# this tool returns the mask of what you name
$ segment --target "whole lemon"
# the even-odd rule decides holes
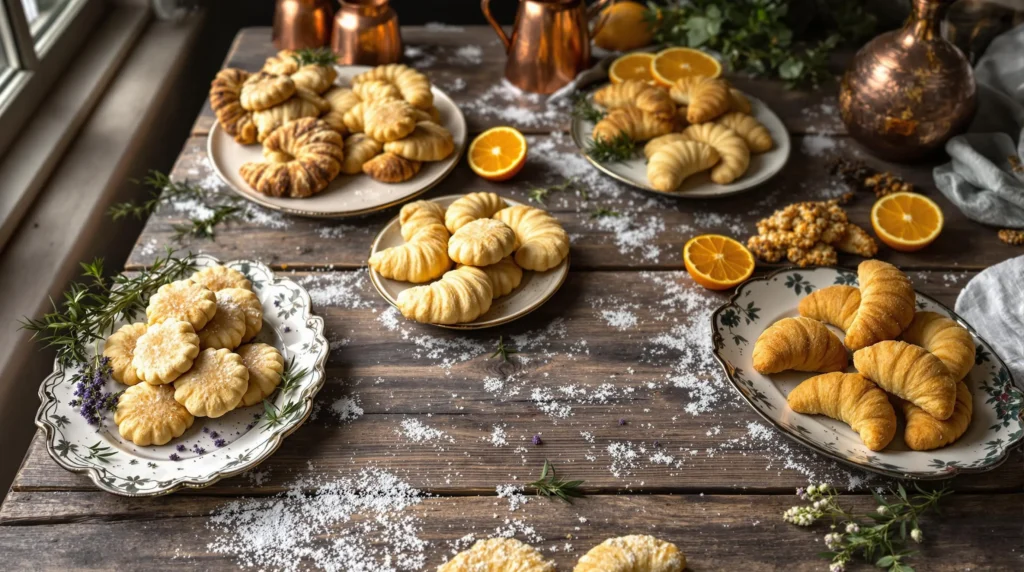
[[[651,44],[653,34],[645,15],[646,7],[638,2],[628,1],[620,1],[604,9],[597,22],[603,21],[603,25],[593,39],[595,44],[604,49],[614,51],[626,51],[635,49]]]

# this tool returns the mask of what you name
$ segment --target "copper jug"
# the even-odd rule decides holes
[[[338,57],[338,64],[378,65],[398,62],[403,54],[403,45],[397,15],[386,0],[342,0],[340,8],[335,17],[332,35],[332,50]]]
[[[582,0],[520,0],[511,36],[507,36],[502,28],[490,13],[489,6],[490,0],[480,0],[483,13],[504,44],[508,55],[505,72],[506,78],[515,86],[525,91],[546,94],[551,94],[568,83],[590,65],[590,37],[599,31],[606,18],[600,18],[591,30],[590,23],[603,7],[615,0],[601,0],[587,8]]]
[[[309,48],[317,48],[328,45],[333,12],[331,0],[277,0],[274,14],[272,38],[274,45],[279,49],[288,49],[295,50]]]

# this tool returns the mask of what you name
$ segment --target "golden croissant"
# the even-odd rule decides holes
[[[410,179],[418,173],[422,166],[422,162],[409,160],[392,153],[383,153],[375,156],[363,163],[362,171],[377,181],[394,184],[403,182]]]
[[[824,322],[846,331],[853,322],[860,304],[861,294],[858,288],[842,285],[833,285],[813,292],[801,300],[798,306],[798,311],[801,316]]]
[[[242,86],[249,76],[248,72],[239,69],[227,68],[218,72],[210,87],[209,95],[210,105],[216,116],[219,125],[240,144],[250,144],[257,142],[257,131],[252,112],[243,108],[240,103],[240,94]]]
[[[768,152],[773,146],[773,141],[770,133],[766,127],[753,116],[743,113],[734,111],[726,113],[718,118],[716,122],[732,129],[746,142],[751,152],[756,153]]]
[[[506,257],[497,263],[479,268],[484,271],[487,275],[492,287],[492,294],[493,298],[498,298],[506,295],[512,292],[522,282],[523,271],[514,261],[512,257]]]
[[[610,141],[623,135],[632,140],[638,142],[645,141],[672,132],[675,125],[674,117],[646,113],[632,105],[612,110],[598,122],[593,129],[592,136],[595,141],[603,140]]]
[[[445,213],[445,224],[449,231],[453,233],[466,224],[480,218],[490,218],[498,211],[508,206],[505,200],[495,193],[487,192],[477,192],[468,194],[451,203]]]
[[[693,141],[680,141],[662,146],[654,154],[650,156],[647,165],[647,178],[654,189],[664,192],[674,192],[687,177],[710,168],[719,161],[719,153],[707,144]]]
[[[721,79],[702,76],[692,76],[678,80],[670,87],[670,96],[676,103],[687,106],[687,120],[694,124],[708,122],[723,114],[729,110],[733,100],[727,83]]]
[[[517,205],[503,209],[494,214],[493,218],[501,221],[510,226],[516,235],[515,262],[523,269],[542,272],[558,266],[569,253],[569,238],[559,221],[544,210],[522,205]]]
[[[469,549],[459,553],[453,558],[437,568],[437,572],[555,572],[556,568],[553,562],[544,559],[543,555],[536,549],[513,538],[498,538],[479,540]]]
[[[454,150],[454,142],[452,134],[448,129],[433,122],[422,122],[414,123],[414,129],[402,138],[385,143],[384,150],[414,161],[439,161],[448,157]],[[369,120],[366,127],[369,133]]]
[[[944,364],[955,380],[963,380],[975,365],[976,349],[973,338],[966,329],[953,320],[934,312],[920,311],[915,314],[914,319],[901,336],[904,341],[921,346],[934,355]]]
[[[858,265],[858,278],[860,286],[861,302],[856,316],[846,331],[845,343],[847,347],[854,351],[871,345],[879,341],[895,339],[913,320],[915,309],[916,295],[908,277],[893,265],[878,260],[867,260]]]
[[[451,262],[447,254],[449,234],[443,224],[443,210],[435,202],[422,200],[406,204],[400,211],[401,233],[407,243],[375,252],[368,261],[370,267],[386,278],[402,281],[417,283],[427,282],[443,275],[450,267]]]
[[[281,197],[308,197],[323,190],[340,172],[343,159],[344,145],[341,136],[324,122],[311,118],[304,118],[289,123],[275,130],[264,142],[264,152],[265,162],[251,162],[243,164],[239,172],[243,179],[256,190],[268,196]]]
[[[426,285],[409,288],[401,292],[396,305],[403,315],[418,322],[449,325],[470,322],[487,312],[490,308],[493,297],[492,287],[486,273],[477,267],[465,266],[447,272],[438,280]]]
[[[382,147],[381,143],[362,133],[357,133],[349,136],[344,140],[344,160],[342,166],[342,172],[349,175],[362,173],[364,164],[366,163],[381,152]]]
[[[573,572],[681,572],[686,566],[686,557],[675,545],[648,535],[630,535],[608,539],[593,548],[580,558],[575,567]]]
[[[953,443],[965,433],[971,421],[973,413],[973,397],[970,390],[964,382],[960,381],[957,385],[956,392],[956,399],[952,415],[947,420],[938,420],[920,408],[908,401],[897,398],[897,404],[902,409],[905,420],[904,440],[911,449],[920,451],[936,449]]]
[[[847,353],[841,342],[823,323],[804,317],[780,319],[762,332],[755,343],[752,355],[754,369],[763,374],[771,374],[789,370],[820,372],[842,371],[847,366],[848,358]]]
[[[952,415],[956,399],[956,382],[939,359],[919,346],[900,341],[883,341],[854,352],[853,356],[854,364],[858,371],[886,391],[909,401],[937,419],[946,420]]]
[[[748,114],[752,114],[752,107],[748,98],[740,91],[734,88],[729,88],[730,102],[730,110]]]
[[[652,139],[645,144],[643,151],[646,158],[649,159],[662,147],[672,143],[687,141],[691,141],[690,139],[681,133],[669,133]]]
[[[863,443],[873,451],[883,450],[895,436],[897,424],[895,412],[886,393],[860,374],[852,373],[833,372],[815,376],[804,381],[792,390],[787,399],[790,408],[799,413],[824,415],[850,425],[859,435]]]
[[[412,68],[403,64],[388,64],[376,67],[353,78],[353,86],[367,81],[380,80],[390,83],[397,87],[402,97],[412,105],[421,109],[428,110],[433,104],[433,97],[429,80],[425,75]]]
[[[637,80],[627,80],[620,83],[607,85],[594,93],[594,102],[609,109],[614,109],[632,105],[647,113],[671,115],[675,113],[676,106],[666,90],[643,81]]]
[[[728,184],[744,174],[749,166],[750,158],[749,149],[743,139],[734,131],[724,126],[713,123],[705,123],[690,126],[682,133],[691,140],[706,143],[715,149],[721,157],[719,163],[712,168],[711,175],[712,181],[719,184]]]
[[[252,117],[257,130],[257,140],[262,143],[274,131],[280,127],[292,121],[305,118],[317,118],[321,112],[317,104],[307,98],[296,96],[280,104],[265,110],[253,112]]]
[[[323,97],[329,103],[330,109],[320,118],[324,121],[332,128],[344,135],[347,131],[344,121],[344,114],[361,101],[359,98],[351,89],[338,87],[334,87],[327,91]]]
[[[383,143],[398,140],[411,134],[417,126],[416,119],[412,111],[414,107],[402,100],[388,100],[390,101],[374,102],[367,108],[364,102],[363,130],[366,134]],[[414,157],[406,157],[414,160],[418,160]]]

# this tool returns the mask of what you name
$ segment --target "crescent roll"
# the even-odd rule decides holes
[[[975,364],[976,349],[973,338],[969,332],[953,320],[934,312],[921,311],[916,313],[910,325],[902,334],[902,340],[922,347],[937,357],[946,367],[955,380],[963,380]]]
[[[956,400],[956,382],[940,360],[922,347],[900,341],[882,341],[853,353],[854,364],[858,371],[886,391],[909,401],[939,420],[949,419],[953,412]]]
[[[897,424],[895,412],[885,392],[861,374],[834,372],[815,376],[804,381],[791,391],[787,399],[790,408],[799,413],[824,415],[850,425],[859,435],[865,446],[874,451],[882,450],[889,444],[895,435]]]
[[[798,306],[799,315],[832,325],[846,331],[852,323],[860,306],[861,294],[858,288],[842,285],[833,285],[813,292],[801,300]]]
[[[754,369],[763,374],[771,374],[789,370],[817,372],[843,371],[848,363],[847,353],[840,340],[822,323],[805,317],[796,317],[779,320],[762,332],[755,343],[752,355]]]
[[[916,297],[913,287],[908,277],[893,265],[877,260],[867,260],[858,265],[858,276],[860,287],[861,301],[856,315],[846,332],[845,345],[855,351],[881,341],[894,339],[909,326],[914,317]]]
[[[936,449],[953,443],[965,433],[971,421],[973,412],[973,397],[970,390],[965,383],[961,381],[957,383],[955,406],[952,415],[946,420],[940,420],[936,419],[920,408],[906,400],[896,399],[898,405],[902,410],[906,421],[905,425],[904,440],[911,449],[920,451]]]

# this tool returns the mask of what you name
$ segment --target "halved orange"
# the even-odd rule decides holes
[[[736,240],[722,235],[708,234],[691,238],[683,247],[683,257],[686,270],[697,284],[712,290],[727,290],[740,284],[751,276],[755,268],[755,259],[748,249]]]
[[[622,0],[603,9],[597,21],[602,25],[593,38],[594,44],[604,49],[612,51],[626,51],[636,49],[650,44],[653,38],[651,27],[647,19],[647,7],[638,2],[627,0]]]
[[[665,86],[670,86],[680,79],[697,75],[702,75],[710,77],[718,77],[722,71],[721,64],[713,57],[708,54],[696,49],[681,47],[672,47],[657,53],[651,64],[651,72],[658,83]]]
[[[629,79],[653,82],[656,80],[651,71],[651,65],[654,59],[654,54],[642,52],[637,52],[624,55],[614,60],[609,69],[609,78],[612,83],[620,83]]]
[[[493,181],[504,181],[518,173],[525,163],[527,154],[527,142],[522,133],[511,127],[495,127],[484,132],[474,139],[470,145],[467,155],[470,168],[482,178]]]
[[[871,216],[872,226],[881,241],[893,249],[906,252],[915,251],[925,247],[936,239],[943,228],[944,216],[939,206],[926,196],[917,193],[900,192],[882,196],[872,207]]]

